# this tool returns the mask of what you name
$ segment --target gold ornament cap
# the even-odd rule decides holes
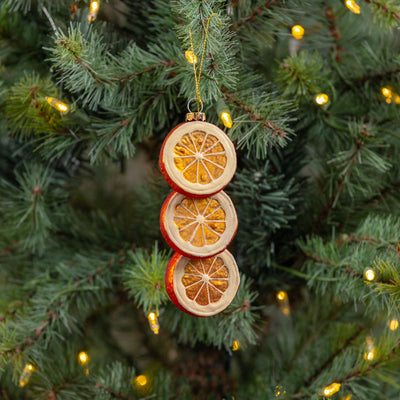
[[[205,122],[206,121],[206,117],[205,113],[199,112],[190,112],[186,114],[186,122],[197,121],[201,121]]]

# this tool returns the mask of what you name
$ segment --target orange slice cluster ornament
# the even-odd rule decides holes
[[[159,162],[160,170],[166,180],[174,190],[183,194],[194,197],[206,197],[220,191],[231,181],[236,169],[236,153],[233,143],[223,131],[216,126],[203,120],[182,123],[172,130],[166,138],[161,150]],[[200,114],[205,120],[204,113],[191,113],[187,115]]]
[[[232,240],[237,230],[238,222],[235,209],[228,195],[221,190],[231,181],[236,169],[236,152],[233,144],[224,131],[212,124],[205,122],[205,113],[188,113],[185,122],[179,125],[170,132],[164,142],[160,153],[159,166],[165,179],[174,190],[163,204],[160,217],[161,231],[166,241],[176,252],[168,264],[165,280],[167,292],[173,303],[183,311],[191,315],[202,317],[214,315],[222,311],[230,304],[237,292],[240,281],[238,269],[234,258],[226,249]]]
[[[167,292],[171,300],[178,308],[187,313],[194,316],[205,317],[214,315],[224,310],[231,303],[237,292],[240,283],[240,279],[237,266],[233,257],[226,249],[225,251],[216,256],[204,259],[194,259],[188,258],[178,253],[174,254],[169,263],[167,268],[165,281]]]

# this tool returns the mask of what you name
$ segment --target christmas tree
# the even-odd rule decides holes
[[[400,5],[398,0],[107,0],[1,0],[0,13],[0,398],[5,400],[134,399],[334,399],[351,400],[398,399],[400,395],[400,233]],[[227,249],[235,258],[241,276],[236,281],[220,279],[236,293],[226,310],[205,318],[186,314],[172,303],[190,312],[164,275],[176,256],[164,237],[170,221],[162,212],[163,236],[159,224],[162,205],[172,190],[157,167],[161,147],[168,133],[184,121],[187,110],[206,113],[207,124],[233,142],[237,157],[236,171],[225,162],[197,161],[216,169],[210,175],[225,171],[234,177],[224,190],[237,212],[239,230]],[[212,226],[223,231],[226,226],[220,219]]]

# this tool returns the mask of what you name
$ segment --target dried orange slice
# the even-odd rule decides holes
[[[167,267],[165,278],[165,284],[167,292],[172,302],[183,311],[191,315],[205,317],[214,315],[224,310],[231,303],[237,292],[240,282],[240,278],[236,262],[231,254],[227,250],[213,257],[202,259],[193,259],[185,257],[176,252],[172,258]]]
[[[162,207],[160,218],[161,231],[168,244],[176,251],[188,257],[201,258],[209,257],[219,253],[226,249],[233,238],[236,232],[238,224],[237,216],[233,205],[229,197],[222,191],[214,195],[204,198],[200,198],[188,197],[180,193],[174,192],[167,198]]]
[[[195,197],[204,197],[222,190],[231,180],[236,170],[236,153],[233,143],[225,133],[215,125],[201,121],[191,121],[179,125],[169,133],[165,140],[160,153],[159,166],[164,177],[173,189],[181,193]]]

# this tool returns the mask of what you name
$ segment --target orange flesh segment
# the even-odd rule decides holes
[[[197,304],[205,306],[211,303],[214,303],[220,300],[229,285],[228,281],[229,275],[228,270],[223,261],[219,256],[214,257],[201,260],[191,260],[186,265],[184,269],[185,274],[182,278],[182,283],[186,289],[186,294],[189,299],[195,301]]]
[[[218,138],[211,134],[200,131],[196,131],[189,133],[185,133],[174,148],[174,163],[177,170],[181,172],[184,178],[189,182],[194,183],[198,183],[203,185],[208,184],[221,176],[227,163],[227,159],[223,145],[219,142]]]
[[[175,207],[174,218],[174,223],[178,230],[181,238],[185,241],[190,243],[196,247],[201,247],[213,244],[217,242],[225,231],[226,227],[225,219],[226,215],[219,202],[214,198],[206,197],[208,198],[184,198],[181,203]]]

